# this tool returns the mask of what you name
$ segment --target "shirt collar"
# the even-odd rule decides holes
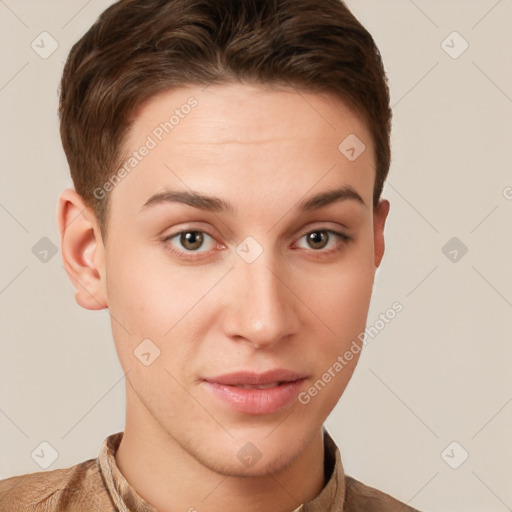
[[[124,432],[118,432],[107,437],[104,442],[99,453],[98,462],[108,492],[113,502],[120,512],[158,512],[156,508],[146,502],[125,479],[118,468],[115,456]],[[321,492],[312,500],[296,508],[293,512],[343,512],[345,492],[345,476],[339,450],[334,441],[323,426],[324,442],[324,469],[328,480]]]

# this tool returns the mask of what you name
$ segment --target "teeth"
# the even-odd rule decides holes
[[[275,383],[270,383],[268,384],[255,386],[245,385],[238,385],[237,387],[243,388],[246,389],[269,389],[269,388],[278,386],[281,383],[277,382],[273,382]]]

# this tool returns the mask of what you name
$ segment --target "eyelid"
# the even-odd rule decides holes
[[[335,236],[340,240],[336,243],[334,247],[326,250],[322,249],[317,250],[311,249],[305,249],[299,248],[299,250],[315,253],[319,255],[325,255],[330,254],[336,252],[340,250],[340,246],[346,245],[352,241],[353,237],[349,235],[339,231],[329,228],[325,227],[316,228],[310,229],[297,239],[299,240],[312,233],[319,232],[323,232],[328,233],[330,237]],[[294,247],[297,244],[294,242]]]
[[[211,238],[213,242],[217,245],[224,245],[217,241],[217,237],[211,234],[204,229],[196,228],[183,228],[179,230],[163,237],[163,242],[167,242],[176,237],[183,234],[192,232],[197,233],[201,233]],[[194,253],[198,253],[201,251],[183,251],[191,254]]]

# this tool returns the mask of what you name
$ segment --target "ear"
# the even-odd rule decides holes
[[[382,198],[379,202],[374,212],[374,264],[376,269],[378,268],[381,262],[385,249],[384,232],[385,222],[389,212],[390,204],[388,200]]]
[[[85,309],[94,310],[100,310],[108,307],[106,298],[105,251],[101,235],[95,214],[74,189],[65,189],[59,196],[58,204],[57,223],[60,234],[62,256],[65,269],[75,289],[76,302]]]

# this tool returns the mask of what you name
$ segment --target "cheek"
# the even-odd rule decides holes
[[[326,414],[334,407],[347,385],[354,371],[361,353],[361,334],[365,329],[374,280],[373,253],[373,241],[368,235],[363,239],[359,239],[357,245],[341,260],[339,265],[333,265],[328,276],[324,276],[309,285],[308,304],[314,305],[313,311],[323,322],[315,337],[316,341],[314,349],[307,349],[309,360],[315,362],[314,371],[317,384],[305,398],[310,399],[316,393],[322,397],[315,401],[317,407]]]
[[[372,292],[374,280],[373,252],[366,242],[359,241],[359,247],[353,247],[341,261],[338,265],[334,265],[323,275],[317,274],[313,280],[303,284],[303,296],[308,297],[307,303],[312,305],[313,310],[327,325],[336,334],[336,338],[340,341],[340,334],[344,340],[346,335],[350,336],[363,329],[366,320]]]
[[[179,365],[194,352],[203,332],[209,325],[201,319],[207,314],[204,307],[209,302],[201,300],[222,276],[224,269],[220,267],[216,273],[209,270],[193,269],[170,264],[161,251],[153,248],[146,251],[134,251],[122,258],[114,255],[108,260],[107,271],[107,297],[111,318],[112,329],[118,353],[124,368],[130,367],[133,363],[133,352],[143,340],[150,339],[160,350],[159,362],[165,362],[168,367]],[[187,339],[187,344],[179,343],[182,339]],[[116,254],[123,254],[121,250]]]
[[[148,267],[144,264],[142,259],[138,259],[136,253],[121,257],[113,258],[107,268],[107,290],[109,309],[114,318],[127,323],[126,327],[129,332],[142,328],[141,322],[150,315],[156,302],[154,293],[151,270],[147,271]]]
[[[176,266],[165,265],[165,259],[161,257],[161,249],[123,251],[121,246],[117,250],[113,250],[107,262],[107,293],[109,308],[112,315],[126,323],[127,330],[137,336],[147,336],[151,334],[161,336],[172,327],[174,318],[178,314],[182,304],[187,303],[190,288],[183,283],[183,272]]]
[[[120,361],[125,371],[131,368],[138,372],[143,365],[140,360],[136,360],[137,349],[142,343],[146,343],[148,349],[143,353],[150,351],[152,357],[164,348],[163,341],[163,334],[169,330],[172,325],[172,316],[168,311],[169,296],[164,292],[169,289],[168,278],[164,275],[160,275],[154,265],[148,263],[147,256],[136,250],[127,251],[120,245],[110,253],[107,259],[107,298],[111,321],[113,337]],[[151,339],[151,344],[143,340]],[[167,303],[163,298],[167,295]]]

